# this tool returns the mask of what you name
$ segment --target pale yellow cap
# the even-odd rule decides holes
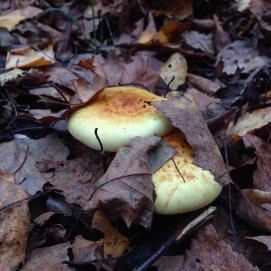
[[[168,215],[173,214],[180,214],[196,210],[206,206],[212,202],[220,193],[223,186],[214,180],[214,175],[209,171],[201,168],[193,163],[193,155],[191,147],[187,143],[181,132],[175,132],[172,134],[162,138],[169,144],[175,147],[178,152],[173,158],[175,162],[171,159],[158,170],[152,177],[155,188],[156,195],[155,204],[155,211],[156,213]]]
[[[100,92],[94,100],[89,104],[73,113],[70,117],[68,123],[68,129],[73,136],[80,141],[94,149],[100,150],[100,146],[95,134],[95,129],[98,128],[98,135],[102,143],[104,150],[115,152],[121,147],[129,145],[131,139],[137,136],[149,136],[154,135],[163,136],[169,134],[173,129],[169,119],[162,114],[154,107],[149,103],[155,101],[160,101],[164,99],[142,88],[131,86],[108,87]]]

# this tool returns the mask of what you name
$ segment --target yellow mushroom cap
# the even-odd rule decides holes
[[[95,129],[98,128],[98,135],[105,151],[116,151],[121,147],[128,145],[131,139],[137,136],[149,136],[154,135],[163,136],[170,133],[173,128],[168,118],[167,118],[154,107],[150,105],[150,102],[163,100],[164,99],[142,88],[130,86],[108,87],[99,93],[91,103],[73,113],[70,117],[68,123],[68,129],[73,136],[80,141],[94,149],[100,150],[100,146],[95,134]]]
[[[156,213],[168,215],[173,214],[180,214],[196,210],[206,206],[212,202],[220,193],[222,189],[222,185],[215,181],[213,174],[209,171],[201,168],[193,163],[193,155],[191,147],[189,146],[184,137],[180,132],[174,132],[173,134],[163,137],[166,142],[176,148],[177,154],[173,157],[174,163],[172,159],[163,165],[159,170],[155,172],[152,178],[155,187],[156,197],[154,205]]]

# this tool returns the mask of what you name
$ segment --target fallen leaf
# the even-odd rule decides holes
[[[88,210],[105,210],[113,214],[122,218],[129,227],[132,223],[142,225],[146,227],[150,227],[152,221],[153,211],[153,202],[154,190],[151,178],[151,170],[148,159],[148,153],[158,145],[161,139],[158,137],[153,136],[144,138],[138,137],[133,139],[129,147],[125,147],[120,149],[111,163],[107,171],[97,182],[92,192],[90,200],[85,209]],[[167,158],[169,159],[175,154],[173,153],[171,157]]]
[[[70,271],[73,269],[67,266],[69,265],[64,264],[63,261],[69,261],[68,253],[68,249],[72,247],[71,246],[69,242],[65,242],[67,243],[63,243],[49,247],[37,248],[32,251],[27,255],[27,259],[25,265],[22,267],[21,271],[37,271],[35,270],[44,271],[53,270],[66,271]]]
[[[87,202],[89,198],[90,192],[94,184],[98,177],[102,175],[103,171],[102,164],[94,160],[91,155],[91,154],[85,158],[80,158],[68,160],[60,161],[51,161],[47,160],[39,162],[36,164],[42,176],[45,181],[51,184],[56,188],[62,190],[67,202],[79,204],[80,206],[84,206]]]
[[[220,271],[237,270],[244,270],[259,271],[258,267],[253,267],[253,265],[241,254],[233,250],[230,245],[225,242],[222,237],[218,234],[213,225],[210,224],[199,230],[196,237],[192,242],[190,249],[185,253],[185,259],[184,266],[182,270],[187,271],[192,271],[190,270],[199,271],[216,270]]]
[[[148,16],[148,24],[144,31],[143,31],[139,37],[136,42],[142,44],[152,44],[157,38],[157,31],[154,19],[152,13],[150,12]]]
[[[32,18],[38,15],[42,10],[38,8],[30,6],[27,7],[22,9],[20,9],[16,10],[9,13],[0,17],[0,27],[3,27],[9,30],[10,31],[14,30],[17,24],[18,24],[22,21],[27,19]]]
[[[141,53],[143,54],[138,54],[132,57],[131,56],[130,62],[124,62],[123,67],[123,71],[119,84],[131,84],[140,85],[150,90],[153,90],[159,78],[160,60],[159,62],[156,58],[149,54],[145,54]]]
[[[54,161],[60,161],[66,158],[69,152],[67,148],[60,140],[56,135],[51,134],[43,138],[36,140],[31,139],[25,136],[20,135],[16,135],[15,139],[11,141],[0,144],[0,160],[2,161],[0,166],[0,170],[6,174],[14,175],[15,181],[18,184],[20,184],[25,187],[30,194],[34,194],[38,191],[41,191],[45,181],[42,176],[38,169],[36,168],[35,163],[42,160],[47,159]],[[10,159],[6,159],[7,156]]]
[[[184,266],[182,270],[186,271],[217,270],[221,271],[236,270],[244,270],[259,271],[258,267],[253,267],[251,263],[241,254],[233,250],[219,235],[213,226],[210,224],[201,229],[198,231],[197,236],[192,242],[191,248],[185,253],[185,259]]]
[[[42,50],[38,50],[30,47],[27,47],[15,49],[8,51],[5,68],[7,69],[20,68],[34,68],[38,67],[51,65],[55,63],[55,59],[54,55],[53,46],[54,45],[50,44],[47,47]]]
[[[238,41],[233,42],[222,49],[217,56],[216,66],[219,71],[221,67],[222,72],[227,75],[235,75],[238,71],[245,74],[262,67],[270,62],[268,58],[259,55],[258,51],[255,50],[249,42],[245,41],[241,41],[237,40]]]
[[[179,271],[183,269],[184,261],[184,256],[182,255],[178,255],[174,256],[163,256],[156,261],[153,265],[153,266],[157,268],[157,271]]]
[[[25,257],[27,241],[28,237],[28,233],[30,229],[30,216],[28,208],[27,202],[24,202],[17,204],[10,208],[1,211],[0,218],[0,238],[1,242],[0,251],[0,270],[3,271],[17,270],[24,261]],[[25,199],[28,195],[23,188],[13,183],[1,180],[0,181],[0,194],[1,192],[0,208],[2,208],[20,200]]]
[[[253,177],[253,182],[254,188],[265,191],[271,191],[271,182],[270,184],[271,176],[271,146],[256,136],[247,135],[242,138],[242,139],[246,148],[253,148],[256,150],[256,154],[258,158],[257,161],[257,168],[254,172]]]
[[[0,27],[0,47],[2,47],[6,49],[9,49],[15,46],[15,45],[19,45],[20,43],[17,38],[14,37],[7,29]]]
[[[258,228],[266,231],[271,232],[271,192],[267,192],[255,189],[243,189],[242,192],[243,196],[240,200],[238,206],[236,210],[236,214],[248,223]]]
[[[271,250],[271,236],[255,236],[253,237],[245,237],[248,239],[254,240],[263,244],[267,247],[270,252]]]
[[[92,222],[92,227],[100,231],[104,234],[104,238],[96,242],[100,245],[102,245],[104,253],[102,258],[111,257],[120,257],[124,252],[127,249],[129,242],[128,238],[126,237],[117,230],[108,219],[103,212],[99,211],[97,211],[94,215]]]
[[[236,123],[233,121],[229,123],[226,134],[234,139],[239,139],[245,135],[254,133],[256,130],[261,128],[271,122],[271,107],[267,107],[262,109],[257,109],[252,112],[248,112],[239,118],[238,119]]]
[[[176,54],[171,55],[169,59],[165,62],[163,66],[161,67],[160,74],[161,77],[168,86],[169,89],[174,90],[178,89],[178,87],[184,84],[186,79],[188,66],[187,65],[186,59],[179,53],[174,53]]]
[[[222,184],[227,184],[231,182],[230,178],[227,172],[223,159],[214,139],[194,100],[190,95],[185,95],[187,96],[176,97],[171,100],[167,100],[153,103],[156,108],[170,119],[173,125],[181,131],[185,136],[188,143],[192,148],[194,153],[194,163],[204,169],[209,170],[214,174],[216,181]]]
[[[73,261],[74,262],[82,263],[83,262],[89,262],[93,261],[97,259],[102,259],[104,253],[103,252],[103,246],[100,244],[96,242],[84,239],[82,236],[76,236],[76,237],[72,246],[72,251],[74,256]]]
[[[63,115],[64,112],[66,112],[66,110],[61,110],[57,112],[52,112],[52,110],[48,109],[32,109],[28,111],[34,118],[42,121],[42,119],[50,117],[58,118]]]
[[[214,94],[224,86],[220,83],[218,83],[209,79],[205,78],[201,76],[189,73],[187,75],[187,79],[190,84],[196,88],[209,95],[213,95]]]
[[[215,52],[213,41],[214,38],[212,34],[204,34],[197,31],[191,30],[192,31],[187,31],[182,34],[183,37],[186,44],[194,49],[200,50],[209,54],[214,54]]]
[[[0,85],[1,87],[5,85],[7,83],[13,81],[18,78],[18,77],[23,76],[24,72],[23,70],[16,68],[12,70],[4,73],[0,74]]]

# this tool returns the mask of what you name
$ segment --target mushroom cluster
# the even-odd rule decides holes
[[[142,137],[156,135],[161,137],[169,144],[176,148],[177,154],[157,171],[153,174],[152,179],[154,184],[156,196],[154,205],[156,213],[163,214],[178,214],[193,211],[204,207],[212,202],[221,192],[222,186],[216,182],[212,173],[197,166],[193,162],[193,155],[191,147],[187,143],[181,132],[176,132],[169,119],[151,105],[151,102],[160,101],[164,99],[142,88],[130,86],[119,86],[106,88],[100,92],[91,102],[71,115],[68,122],[68,128],[70,132],[75,138],[94,149],[101,150],[100,142],[101,140],[104,151],[115,152],[121,147],[129,145],[130,140],[138,135]],[[99,139],[97,138],[97,130]]]

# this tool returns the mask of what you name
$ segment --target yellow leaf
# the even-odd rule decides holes
[[[0,27],[6,28],[9,31],[11,31],[15,29],[16,25],[20,23],[22,21],[33,17],[39,14],[41,11],[40,9],[30,6],[29,7],[21,9],[16,10],[9,13],[0,17]]]
[[[7,55],[6,65],[6,69],[18,68],[32,68],[51,65],[55,63],[55,59],[53,49],[53,45],[51,44],[44,49],[39,51],[29,47],[27,47],[16,49],[10,50]]]

